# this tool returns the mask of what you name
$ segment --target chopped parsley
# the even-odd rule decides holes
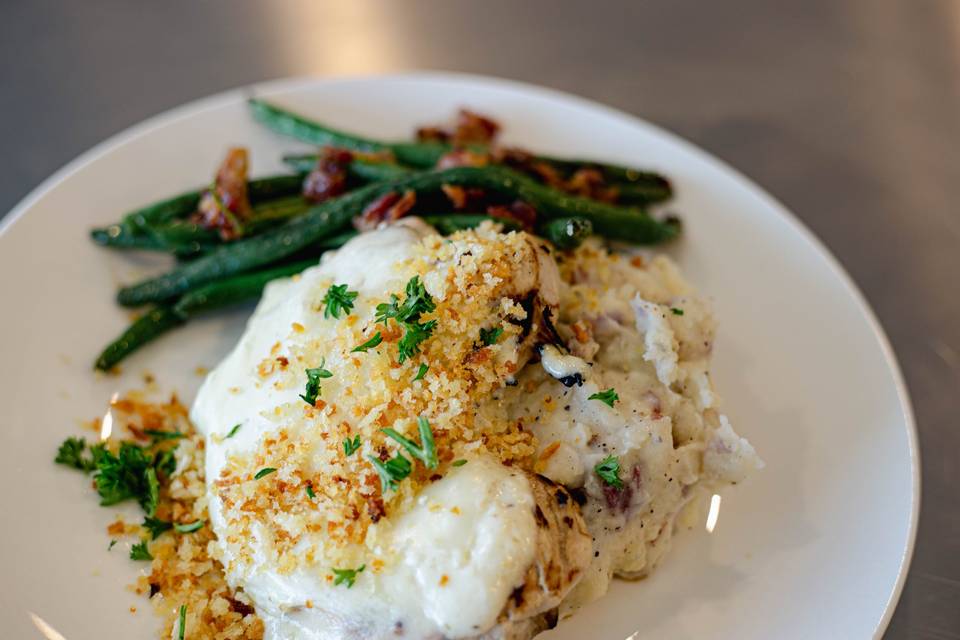
[[[465,459],[459,459],[452,462],[452,466],[455,467],[459,467],[465,465],[468,461]]]
[[[300,395],[301,399],[311,406],[315,405],[317,399],[320,394],[321,390],[320,380],[332,377],[332,373],[324,368],[325,361],[324,359],[319,367],[306,369],[306,373],[308,380],[305,389],[305,393]]]
[[[328,290],[321,302],[324,307],[324,318],[339,318],[342,310],[347,316],[353,308],[354,302],[358,295],[358,291],[347,291],[348,284],[332,285]]]
[[[399,355],[397,360],[401,363],[420,352],[420,344],[430,337],[436,325],[436,320],[420,323],[421,314],[433,312],[437,306],[420,281],[419,276],[415,276],[408,281],[405,290],[405,298],[402,303],[395,294],[391,295],[391,303],[380,303],[376,309],[376,321],[386,324],[391,319],[395,320],[404,330],[404,334],[398,342]]]
[[[398,483],[410,475],[412,468],[411,462],[406,458],[400,454],[385,462],[371,455],[367,457],[378,473],[380,477],[382,490],[385,494],[389,490],[397,490]]]
[[[227,439],[231,438],[236,435],[236,434],[239,430],[242,424],[238,423],[229,431],[225,437],[225,439]]]
[[[133,545],[130,551],[130,559],[137,561],[149,561],[153,559],[152,555],[149,551],[147,545],[147,541],[143,540],[142,541]]]
[[[422,416],[418,418],[418,426],[421,442],[421,446],[390,428],[385,428],[380,431],[401,445],[411,456],[422,461],[427,468],[434,469],[438,466],[438,460],[433,435],[428,420]]]
[[[108,551],[112,550],[112,548],[116,545],[118,541],[116,539],[112,539],[114,540],[111,540],[108,546]]]
[[[435,310],[436,306],[432,298],[420,281],[419,276],[414,276],[408,282],[405,288],[406,297],[401,304],[397,295],[391,295],[391,303],[380,303],[376,309],[376,321],[385,323],[389,319],[394,319],[401,323],[414,323],[419,322],[420,316],[425,313],[429,313]]]
[[[484,345],[489,346],[495,344],[500,336],[503,332],[503,327],[495,327],[497,328],[488,329],[480,328],[480,338]]]
[[[363,572],[365,568],[365,564],[361,564],[357,569],[339,569],[333,568],[332,571],[335,577],[334,581],[334,585],[346,584],[347,588],[351,588],[354,584],[358,575]]]
[[[366,353],[370,349],[375,347],[381,344],[382,340],[381,332],[377,331],[370,339],[363,343],[353,348],[350,352],[361,352]]]
[[[431,320],[424,323],[408,323],[404,324],[405,332],[403,336],[398,342],[398,349],[399,351],[398,362],[402,363],[420,352],[420,344],[430,337],[436,325],[437,320]]]
[[[615,402],[619,400],[619,396],[613,388],[611,388],[601,392],[595,393],[588,397],[589,400],[599,400],[611,407],[613,407]]]
[[[167,440],[172,440],[184,438],[186,435],[178,431],[166,431],[150,429],[145,429],[143,433],[150,436],[154,443]]]
[[[185,634],[185,630],[186,616],[187,608],[185,604],[180,606],[178,616],[178,640],[184,640]]]
[[[190,533],[197,531],[203,527],[206,522],[202,520],[198,520],[192,523],[182,524],[173,524],[174,528],[177,532],[185,534]]]
[[[671,308],[671,312],[675,315],[679,316],[683,316],[685,314],[684,313],[683,309],[677,308]]]
[[[414,381],[422,380],[428,371],[429,365],[424,363],[420,363],[416,376],[411,380]]]
[[[315,499],[316,495],[312,486],[309,482],[306,486],[306,493],[311,500]]]
[[[113,453],[104,443],[88,446],[82,438],[69,438],[59,447],[55,462],[86,472],[93,472],[96,489],[100,497],[102,506],[110,506],[129,499],[136,499],[148,516],[153,516],[159,499],[159,487],[158,472],[168,476],[174,472],[176,465],[173,449],[167,449],[152,453],[152,446],[143,447],[130,442],[121,442],[117,453]]]
[[[92,452],[90,457],[85,456],[87,444],[83,438],[75,437],[69,437],[59,447],[55,462],[61,464],[83,471],[88,472],[94,470],[96,465]]]
[[[621,468],[619,461],[615,456],[609,455],[594,467],[596,474],[608,485],[618,489],[623,489],[623,484],[619,476]]]
[[[257,472],[254,476],[254,480],[258,480],[274,472],[278,469],[270,467],[265,467]]]
[[[344,440],[343,444],[345,455],[349,457],[359,449],[361,445],[361,439],[358,434],[352,441],[349,437]]]
[[[161,534],[173,528],[173,524],[172,523],[149,516],[147,516],[141,526],[146,529],[151,533],[151,538],[154,539],[158,538]]]

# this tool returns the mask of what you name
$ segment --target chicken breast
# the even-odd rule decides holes
[[[300,278],[271,284],[235,350],[207,377],[192,410],[192,418],[208,439],[207,472],[211,521],[230,583],[249,594],[266,626],[267,638],[312,639],[389,638],[528,638],[555,620],[557,607],[590,563],[591,542],[578,507],[564,488],[526,470],[537,445],[521,424],[507,420],[505,405],[490,400],[492,393],[514,383],[516,375],[536,353],[546,318],[557,311],[559,279],[555,264],[542,244],[526,234],[501,235],[491,228],[445,240],[415,221],[362,235]],[[407,453],[382,431],[389,427],[415,440],[420,417],[429,421],[440,461],[434,470],[415,460],[411,474],[392,487],[378,475],[372,460],[385,462]],[[376,318],[378,305],[403,304],[414,295],[428,296],[436,308],[416,320],[436,324],[416,354],[399,355],[408,324]],[[352,308],[325,314],[325,298],[333,285],[355,292]],[[312,405],[303,400],[310,368],[328,371]],[[375,335],[381,344],[358,352]],[[421,363],[428,371],[416,380]]]

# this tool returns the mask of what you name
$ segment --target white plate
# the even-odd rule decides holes
[[[681,533],[671,555],[651,578],[639,583],[617,583],[610,594],[544,637],[551,640],[592,638],[693,638],[869,638],[883,632],[900,592],[913,545],[919,501],[917,442],[908,398],[891,349],[866,303],[834,259],[784,208],[737,172],[670,134],[614,110],[561,93],[506,81],[455,75],[419,74],[376,78],[283,81],[212,97],[158,116],[99,145],[50,178],[7,217],[0,240],[0,299],[2,306],[0,401],[4,417],[0,446],[3,526],[0,530],[0,627],[5,638],[38,638],[31,612],[71,640],[156,637],[150,605],[125,590],[141,567],[127,559],[123,544],[108,553],[104,528],[115,513],[97,507],[94,492],[78,474],[51,464],[56,447],[65,436],[77,433],[78,421],[99,415],[114,388],[138,387],[144,371],[154,372],[163,388],[178,390],[188,402],[200,381],[194,367],[214,365],[236,340],[246,315],[242,311],[192,324],[132,357],[120,378],[93,375],[90,365],[97,351],[127,323],[127,314],[112,303],[114,287],[160,266],[155,259],[133,258],[96,248],[87,239],[88,228],[116,220],[125,210],[197,185],[211,173],[229,144],[249,145],[257,175],[279,169],[279,154],[299,146],[264,130],[249,119],[242,99],[252,91],[324,120],[372,136],[405,137],[416,124],[445,120],[456,107],[467,105],[502,120],[507,141],[543,152],[587,156],[660,169],[676,181],[679,196],[671,208],[684,215],[686,235],[672,251],[692,281],[713,298],[721,324],[714,374],[730,417],[766,460],[768,468],[724,495],[718,524],[711,535],[701,528]]]

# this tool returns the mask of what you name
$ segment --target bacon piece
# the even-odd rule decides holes
[[[445,169],[464,166],[479,167],[485,166],[489,164],[489,155],[475,152],[468,149],[456,149],[443,155],[437,162],[435,168],[438,169]]]
[[[205,228],[218,230],[224,240],[234,239],[242,234],[242,223],[249,219],[252,214],[247,188],[247,179],[249,168],[248,151],[241,147],[235,147],[228,150],[227,154],[216,175],[213,186],[202,195],[197,211],[193,218],[196,223]]]
[[[341,194],[346,190],[347,176],[347,168],[353,157],[351,152],[337,148],[325,147],[318,160],[317,165],[305,178],[303,186],[303,194],[305,198],[314,202],[321,202]]]
[[[401,195],[397,192],[388,192],[368,205],[361,214],[353,219],[353,226],[360,231],[365,231],[375,229],[382,223],[395,221],[408,213],[416,203],[416,193],[410,189]]]
[[[487,215],[494,217],[505,218],[517,221],[525,230],[532,230],[537,220],[537,212],[532,206],[521,200],[517,200],[509,205],[494,205],[487,207]]]
[[[500,130],[499,124],[490,118],[466,109],[461,109],[458,113],[456,127],[452,137],[453,145],[480,144],[491,144]]]

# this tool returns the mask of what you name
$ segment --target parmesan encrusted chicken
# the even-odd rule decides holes
[[[664,257],[645,264],[611,255],[595,244],[558,256],[541,240],[525,233],[501,233],[491,225],[443,238],[413,218],[402,223],[362,235],[297,278],[271,283],[235,350],[206,378],[191,415],[206,437],[209,513],[228,580],[253,600],[270,639],[330,640],[394,638],[524,640],[553,625],[569,609],[603,594],[613,575],[644,575],[667,549],[678,513],[698,496],[739,480],[760,461],[718,410],[707,370],[714,330],[709,312]]]

